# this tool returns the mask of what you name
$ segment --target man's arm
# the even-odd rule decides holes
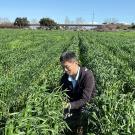
[[[70,108],[73,109],[78,109],[83,106],[88,102],[90,101],[91,97],[91,95],[95,86],[95,80],[92,72],[91,71],[87,71],[86,75],[85,73],[84,82],[84,87],[83,91],[82,98],[76,101],[70,102]]]

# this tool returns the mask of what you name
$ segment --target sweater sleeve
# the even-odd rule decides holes
[[[76,101],[70,102],[71,108],[72,109],[78,109],[83,106],[88,102],[90,101],[93,90],[95,86],[95,82],[93,74],[91,71],[87,71],[87,72],[84,76],[84,87],[83,91],[82,98]]]

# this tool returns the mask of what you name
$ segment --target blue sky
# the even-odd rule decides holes
[[[65,18],[67,15],[70,20],[74,20],[79,17],[81,17],[87,22],[91,22],[92,20],[92,15],[94,10],[95,17],[94,21],[100,23],[104,22],[106,19],[111,18],[115,18],[120,22],[124,22],[128,23],[135,22],[135,0],[21,0],[23,1],[15,0],[0,0],[0,18],[4,18],[4,17],[8,18],[13,21],[16,17],[26,17],[30,20],[35,18],[39,20],[40,18],[45,17],[49,17],[55,20],[56,22],[60,23],[64,23]]]

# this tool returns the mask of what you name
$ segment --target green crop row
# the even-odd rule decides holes
[[[31,43],[29,47],[25,45],[25,41],[26,36],[24,34],[24,40],[21,36],[23,42],[13,49],[13,53],[11,53],[10,57],[2,57],[0,65],[2,68],[0,79],[1,84],[0,87],[1,94],[0,95],[0,120],[1,124],[0,133],[8,135],[21,134],[39,134],[39,135],[43,134],[47,135],[51,134],[56,135],[61,133],[66,125],[63,119],[63,113],[62,102],[64,97],[62,92],[60,92],[59,87],[57,87],[59,83],[59,79],[62,72],[59,61],[59,57],[62,52],[68,49],[69,45],[73,43],[75,39],[75,34],[61,33],[57,32],[49,33],[42,33],[42,31],[37,33],[36,40],[35,38],[33,44]],[[3,51],[1,55],[4,55],[3,52],[7,52],[7,49],[3,48]],[[29,31],[25,33],[25,30],[24,33],[30,35]],[[5,70],[6,66],[11,69]],[[22,34],[22,30],[21,32],[20,36]],[[41,35],[43,39],[41,40]],[[8,45],[9,49],[11,47]],[[25,52],[20,52],[23,50]]]
[[[129,65],[124,65],[124,64],[120,59],[116,59],[116,56],[111,54],[105,46],[99,42],[94,43],[94,42],[88,33],[86,34],[87,33],[83,34],[80,34],[80,50],[82,55],[81,57],[82,63],[88,67],[88,68],[92,69],[95,74],[97,83],[98,96],[96,97],[95,104],[92,104],[89,108],[91,112],[90,111],[89,118],[89,123],[90,128],[89,129],[91,133],[98,134],[112,134],[116,135],[123,134],[134,134],[135,132],[135,108],[134,91],[135,85],[134,77],[131,70],[131,73],[128,66]],[[130,88],[126,87],[124,89],[123,85],[128,82],[125,82],[125,78],[122,78],[123,74],[127,75],[126,80],[127,81],[131,81],[133,82],[129,85],[133,85]],[[121,70],[126,72],[119,72],[120,70]],[[121,69],[117,68],[120,67],[121,65]],[[103,43],[106,44],[106,42]]]

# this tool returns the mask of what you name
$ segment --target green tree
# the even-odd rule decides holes
[[[18,17],[15,19],[14,25],[17,26],[21,27],[19,28],[24,27],[29,25],[29,20],[28,22],[27,17],[22,17],[24,18]]]
[[[41,27],[46,27],[48,29],[58,29],[59,28],[56,22],[53,20],[49,18],[41,18],[39,22]]]
[[[135,23],[132,23],[131,25],[131,29],[135,29]]]

